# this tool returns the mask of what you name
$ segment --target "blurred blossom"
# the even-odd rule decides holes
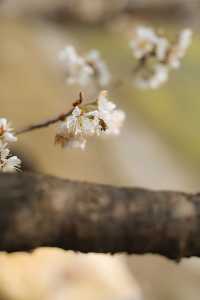
[[[169,39],[163,35],[158,34],[152,29],[148,27],[141,26],[134,29],[133,37],[130,43],[131,49],[132,47],[134,57],[138,60],[138,66],[136,70],[135,75],[136,79],[134,81],[139,88],[146,89],[148,88],[153,89],[157,88],[168,80],[170,70],[177,68],[180,66],[181,59],[185,56],[187,48],[188,48],[191,42],[192,36],[192,31],[189,29],[185,29],[180,32],[176,41],[174,42],[169,41]]]
[[[111,77],[111,75],[106,64],[101,58],[100,52],[97,50],[91,50],[86,56],[86,62],[93,68],[94,72],[94,74],[99,82],[100,86],[106,86],[110,83]]]
[[[27,253],[23,252],[10,254],[3,252],[0,255],[0,261],[1,265],[0,274],[0,291],[1,299],[18,300],[26,299],[43,300],[111,300],[143,300],[142,292],[138,283],[127,266],[123,258],[119,256],[115,256],[100,254],[88,254],[76,253],[71,251],[67,251],[57,248],[50,248],[46,247],[37,249],[31,253]]]
[[[144,89],[157,89],[157,88],[168,80],[168,70],[165,66],[161,64],[157,64],[151,69],[144,69],[140,72],[138,77],[135,80],[136,85],[141,88]]]
[[[111,76],[107,66],[101,58],[99,51],[95,50],[90,51],[89,53],[84,56],[79,55],[76,50],[73,46],[66,46],[59,54],[59,58],[65,69],[66,73],[66,82],[69,84],[78,84],[82,86],[86,86],[96,80],[98,84],[102,87],[108,85],[110,82]]]
[[[187,50],[191,43],[192,39],[192,32],[190,29],[186,29],[182,31],[181,31],[179,35],[176,43],[174,43],[169,51],[168,58],[167,56],[167,61],[168,65],[172,68],[176,68],[180,67],[180,61],[185,55]]]
[[[169,42],[166,38],[162,37],[159,37],[157,41],[156,47],[155,52],[156,50],[156,59],[157,57],[158,61],[162,61],[165,60],[166,55],[167,57],[167,52],[169,48]]]
[[[143,26],[141,26],[134,29],[133,33],[133,37],[130,43],[130,45],[133,51],[133,56],[134,54],[135,58],[140,59],[153,51],[157,43],[157,39],[158,39],[155,33],[151,28]]]
[[[66,72],[66,82],[69,84],[73,84],[77,83],[83,86],[87,85],[90,81],[91,76],[93,76],[94,72],[91,66],[87,64],[85,60],[80,56],[77,53],[74,47],[72,46],[66,46],[59,54],[59,58],[60,60],[63,64],[65,68]]]

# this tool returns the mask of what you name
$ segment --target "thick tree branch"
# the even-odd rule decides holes
[[[134,188],[122,188],[97,184],[74,182],[53,177],[27,173],[19,174],[2,174],[0,176],[0,251],[17,251],[30,250],[40,246],[54,246],[84,252],[109,252],[113,253],[122,252],[143,254],[144,253],[157,253],[173,259],[189,256],[200,256],[200,194],[195,195],[176,192],[163,192]]]

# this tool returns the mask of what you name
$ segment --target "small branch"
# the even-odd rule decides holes
[[[142,254],[147,253],[160,254],[172,259],[191,256],[200,256],[200,194],[195,195],[178,192],[165,192],[134,188],[124,188],[65,180],[53,177],[27,173],[17,174],[0,173],[0,251],[27,251],[42,246],[49,246],[85,252],[108,252],[115,253],[122,252]]]
[[[57,116],[44,121],[42,121],[38,123],[30,125],[24,128],[17,131],[16,130],[16,135],[18,135],[32,131],[38,129],[45,128],[56,123],[60,121],[62,121],[68,116],[71,114],[72,110],[71,110],[66,113],[61,114]]]
[[[16,131],[16,135],[19,135],[25,133],[30,132],[34,130],[45,128],[56,123],[60,121],[63,121],[72,113],[73,109],[72,109],[65,113],[63,113],[55,117],[42,121],[38,123],[32,124],[28,126],[23,128]],[[82,92],[81,93],[80,91],[78,100],[72,103],[73,107],[78,106],[76,105],[81,106],[81,105],[84,100],[84,96]],[[113,86],[113,88],[117,88],[121,86],[123,83],[123,81],[122,80],[118,80]],[[92,105],[97,102],[95,101],[93,101],[86,104],[87,105]]]
[[[42,121],[38,123],[30,125],[24,128],[17,131],[16,130],[16,135],[18,135],[32,131],[38,129],[45,128],[56,123],[60,121],[64,121],[66,117],[67,117],[72,114],[73,109],[72,109],[65,113],[63,113],[57,116],[44,121]],[[83,101],[83,94],[81,91],[79,94],[79,99],[74,102],[73,105],[73,106],[80,105]]]

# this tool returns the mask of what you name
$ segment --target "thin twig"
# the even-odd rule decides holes
[[[44,121],[42,121],[38,123],[33,124],[23,128],[17,131],[16,130],[16,135],[18,135],[32,131],[38,129],[45,128],[56,123],[60,121],[62,121],[68,116],[71,114],[72,110],[71,110],[66,113],[61,114],[57,116]]]
[[[72,109],[68,111],[68,112],[60,114],[58,116],[50,118],[50,119],[43,121],[42,121],[38,123],[32,124],[17,131],[16,130],[16,135],[18,135],[32,131],[38,129],[45,128],[56,123],[60,121],[64,121],[66,118],[67,117],[72,114],[73,109]],[[83,94],[81,91],[79,94],[79,98],[73,104],[73,106],[80,105],[83,101]]]

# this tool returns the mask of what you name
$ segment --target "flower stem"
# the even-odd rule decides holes
[[[40,122],[35,124],[32,124],[17,131],[16,130],[16,135],[18,135],[32,131],[38,129],[40,129],[48,127],[60,121],[64,121],[66,117],[67,117],[72,114],[73,109],[72,109],[68,111],[68,112],[60,114],[58,116],[50,118],[50,119],[43,121]],[[81,92],[80,91],[78,100],[76,100],[73,104],[73,106],[79,105],[82,103],[83,99],[83,93]]]
[[[28,126],[18,130],[17,132],[16,130],[16,135],[18,135],[29,132],[34,130],[39,129],[45,128],[56,123],[60,121],[62,121],[68,116],[72,113],[72,110],[71,110],[66,113],[61,114],[57,116],[44,121],[42,121],[38,123],[32,124]]]

